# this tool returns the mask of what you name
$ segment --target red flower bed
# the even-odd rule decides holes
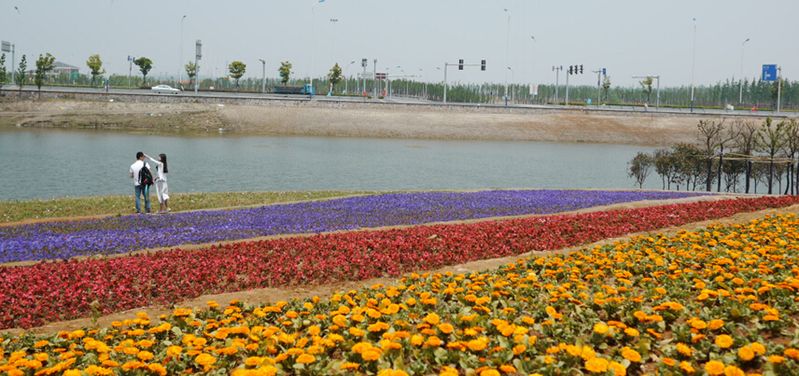
[[[30,266],[0,268],[0,328],[29,327],[49,321],[71,319],[89,315],[91,302],[96,301],[104,314],[154,304],[169,304],[206,294],[236,291],[255,288],[321,283],[399,275],[406,272],[429,269],[470,261],[573,246],[633,232],[652,230],[697,221],[726,217],[736,213],[786,206],[799,202],[796,197],[764,197],[683,204],[572,215],[560,215],[480,223],[424,226],[401,229],[340,233],[254,242],[242,242],[196,250],[177,249],[149,254],[99,260],[44,262]]]

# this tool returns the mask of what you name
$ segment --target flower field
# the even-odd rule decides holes
[[[327,299],[314,298],[254,307],[236,301],[224,306],[209,301],[207,310],[195,311],[179,308],[157,320],[142,314],[97,330],[78,330],[49,337],[20,336],[0,338],[0,370],[14,376],[26,373],[78,375],[205,373],[243,375],[316,375],[360,373],[374,375],[472,375],[491,376],[535,373],[550,375],[634,375],[642,373],[716,375],[794,375],[799,373],[799,252],[799,219],[792,214],[762,218],[738,225],[715,225],[699,231],[682,231],[673,236],[650,235],[565,255],[531,257],[493,271],[465,274],[411,274],[390,285],[339,293]],[[658,218],[685,215],[676,205]],[[644,218],[629,225],[630,229],[658,219]],[[692,210],[704,213],[722,209],[696,206]],[[623,210],[601,220],[624,216]],[[508,240],[517,238],[511,233],[503,233]]]
[[[531,214],[546,214],[631,201],[679,198],[698,195],[675,192],[560,191],[547,190],[522,190],[518,191],[444,192],[428,192],[374,195],[266,206],[256,208],[178,213],[166,216],[140,216],[132,215],[92,220],[43,223],[16,226],[0,227],[0,263],[54,259],[66,259],[78,256],[123,253],[144,249],[241,239],[280,234],[313,233],[387,226]]]
[[[43,262],[28,266],[0,267],[0,328],[29,327],[48,322],[89,316],[93,308],[105,314],[155,304],[170,304],[203,295],[256,288],[314,284],[388,276],[471,261],[574,246],[639,231],[645,231],[768,208],[781,207],[797,203],[797,198],[786,196],[696,202],[635,209],[606,211],[572,215],[558,215],[464,224],[445,224],[385,230],[337,233],[260,241],[246,241],[194,250],[173,250],[115,258]]]

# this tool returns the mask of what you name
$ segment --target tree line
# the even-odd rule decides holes
[[[662,189],[697,190],[728,192],[756,193],[760,184],[764,185],[768,194],[799,194],[799,124],[794,118],[777,121],[767,118],[759,124],[753,120],[743,119],[700,120],[697,126],[697,143],[678,143],[669,148],[658,149],[652,153],[638,152],[628,164],[628,176],[633,179],[638,187],[642,188],[647,178],[653,171],[660,177]]]
[[[687,86],[660,88],[660,105],[664,107],[693,107],[723,108],[727,105],[744,108],[759,109],[772,109],[776,107],[778,83],[746,78],[741,80],[731,78],[713,85],[695,87],[695,101],[691,103],[691,89]],[[655,105],[657,95],[652,78],[645,78],[635,87],[613,87],[610,76],[605,76],[598,86],[578,85],[569,87],[571,105],[586,104],[590,99],[592,104],[621,105]],[[447,97],[450,102],[500,104],[505,93],[505,85],[494,83],[472,84],[449,82]],[[371,89],[375,85],[386,87],[388,95],[398,95],[416,97],[431,100],[443,100],[444,86],[442,82],[424,82],[408,77],[387,82],[377,82],[371,78],[366,80],[366,86]],[[531,87],[525,84],[510,84],[507,91],[512,103],[536,104],[563,103],[565,92],[565,85],[539,85]],[[234,60],[226,66],[227,72],[222,78],[204,79],[199,83],[200,89],[207,90],[211,86],[241,90],[260,91],[263,82],[261,77],[244,78],[248,66],[240,60]],[[334,95],[345,93],[345,89],[362,86],[363,82],[357,75],[346,75],[337,62],[324,77],[315,78],[314,83]],[[93,54],[85,61],[90,73],[74,79],[70,77],[42,77],[42,81],[62,85],[77,84],[94,86],[101,82],[106,72],[99,54]],[[799,109],[799,81],[791,81],[783,78],[781,82],[782,107],[786,109]],[[136,86],[145,87],[154,64],[152,59],[142,56],[132,62],[138,69],[141,78],[136,80]],[[297,82],[309,82],[309,79],[293,79],[292,62],[283,60],[277,70],[280,84],[287,85]],[[33,79],[28,73],[24,54],[17,71],[16,83],[29,83]],[[199,68],[190,60],[183,67],[189,80],[189,86],[193,86]],[[127,86],[129,82],[126,75],[113,75],[106,78],[109,85]],[[9,80],[6,71],[4,55],[0,55],[0,87]],[[156,82],[171,83],[175,79],[169,79]],[[739,104],[739,94],[742,100]]]

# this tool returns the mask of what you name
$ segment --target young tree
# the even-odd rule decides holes
[[[671,151],[664,149],[657,149],[654,154],[654,165],[656,173],[661,177],[662,181],[662,189],[670,189],[672,179],[673,171],[672,155]]]
[[[281,62],[281,64],[278,70],[280,75],[282,84],[286,85],[290,79],[292,65],[289,61],[283,61],[285,62]]]
[[[7,71],[5,66],[5,62],[6,58],[5,53],[1,53],[3,54],[0,54],[0,87],[1,89],[3,85],[7,80]]]
[[[768,194],[773,194],[774,163],[774,159],[785,143],[786,122],[782,121],[774,125],[771,118],[767,117],[757,134],[757,141],[758,149],[768,155],[769,159],[768,178]]]
[[[717,175],[718,177],[717,192],[721,192],[721,185],[723,164],[724,152],[724,146],[730,142],[738,138],[739,134],[739,130],[738,127],[732,126],[725,129],[727,130],[726,134],[721,134],[719,138],[719,157]]]
[[[340,66],[339,66],[337,62],[330,70],[328,76],[328,77],[330,84],[330,88],[329,92],[332,94],[334,86],[340,82],[341,82],[342,78],[342,70]]]
[[[189,61],[184,67],[188,77],[190,78],[190,82],[188,86],[193,87],[194,83],[194,78],[196,77],[197,69],[197,65],[193,62]]]
[[[22,87],[25,83],[27,76],[27,64],[26,55],[23,54],[20,62],[18,68],[15,78],[16,83],[18,86],[21,93]]]
[[[639,152],[629,163],[628,176],[634,178],[640,190],[641,189],[654,164],[654,158],[647,153]]]
[[[153,64],[152,60],[146,57],[140,57],[132,61],[139,69],[143,76],[143,81],[142,86],[146,86],[146,77],[149,72],[152,68]]]
[[[36,68],[34,80],[39,92],[39,96],[41,96],[41,88],[48,72],[52,71],[54,67],[55,57],[50,54],[51,53],[46,53],[44,56],[40,54],[36,62]]]
[[[92,54],[88,59],[86,63],[89,69],[90,69],[90,73],[92,77],[91,82],[91,86],[95,85],[97,77],[98,77],[105,73],[105,71],[102,66],[103,64],[99,54]]]
[[[749,193],[750,189],[750,183],[752,175],[752,162],[751,157],[756,148],[756,136],[758,129],[754,122],[750,121],[742,122],[737,123],[739,137],[736,140],[736,146],[738,153],[745,155],[747,158],[745,169],[745,193]]]
[[[672,180],[679,182],[686,182],[686,190],[695,189],[697,180],[701,174],[702,168],[702,152],[694,145],[686,143],[679,143],[671,147],[671,151],[674,174],[677,178]]]
[[[240,61],[234,61],[229,64],[228,68],[230,75],[235,81],[237,90],[239,87],[239,81],[241,77],[245,74],[246,70],[246,64]]]
[[[647,76],[645,79],[639,82],[647,96],[646,104],[650,102],[651,95],[653,88],[653,84],[654,80],[652,76]]]
[[[605,101],[608,102],[609,98],[609,90],[611,86],[611,83],[610,76],[604,76],[603,80],[602,81],[602,86],[604,94]],[[601,104],[601,100],[600,98],[600,102]]]
[[[787,189],[785,193],[786,195],[789,189],[792,196],[794,194],[798,191],[794,188],[797,186],[793,177],[795,175],[793,162],[799,150],[799,125],[794,119],[790,119],[786,125],[784,151],[791,162],[789,164],[787,170],[788,179],[787,180]],[[795,172],[799,173],[799,169]]]
[[[721,134],[724,129],[724,120],[718,122],[711,120],[700,120],[697,126],[700,136],[700,140],[704,149],[706,161],[706,191],[711,192],[712,168],[712,163],[718,146],[721,140]]]

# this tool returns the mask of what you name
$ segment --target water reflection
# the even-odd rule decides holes
[[[131,193],[133,185],[126,174],[137,150],[152,154],[167,153],[170,163],[170,190],[174,192],[201,191],[336,190],[461,189],[499,188],[633,188],[633,181],[626,176],[627,162],[639,151],[651,152],[652,148],[624,145],[483,141],[448,141],[297,137],[180,137],[101,132],[45,130],[0,130],[0,157],[4,162],[4,179],[0,179],[0,200]],[[645,187],[660,189],[660,180],[653,173]]]

